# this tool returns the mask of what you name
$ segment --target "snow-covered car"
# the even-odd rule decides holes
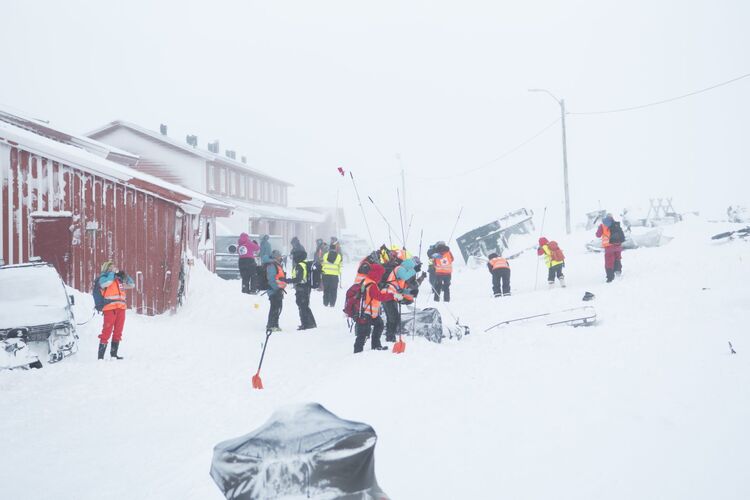
[[[39,354],[47,354],[47,363],[55,363],[78,351],[78,338],[72,306],[74,302],[73,296],[68,294],[60,275],[50,263],[39,263],[0,266],[0,369],[11,368],[42,368]]]

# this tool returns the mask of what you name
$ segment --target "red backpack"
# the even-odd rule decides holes
[[[559,247],[557,241],[551,241],[547,244],[551,252],[551,260],[560,262],[566,260],[563,251]]]
[[[348,318],[358,322],[362,321],[366,291],[369,285],[362,282],[359,282],[352,285],[347,289],[343,312]]]

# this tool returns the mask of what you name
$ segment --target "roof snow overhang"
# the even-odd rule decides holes
[[[186,212],[196,214],[205,210],[214,214],[230,215],[234,205],[178,185],[173,184],[99,156],[82,147],[57,141],[49,137],[4,121],[0,121],[0,142],[75,168],[89,172],[110,180],[116,181],[176,204]]]

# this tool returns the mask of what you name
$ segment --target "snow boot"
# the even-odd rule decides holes
[[[548,287],[551,291],[552,288],[553,290],[555,285],[554,281],[550,281],[552,282],[548,282]]]
[[[119,342],[117,342],[113,341],[111,344],[110,355],[112,359],[120,360],[124,359],[124,358],[118,355]]]
[[[105,352],[106,352],[107,345],[105,342],[104,344],[100,343],[99,345],[98,352],[98,360],[103,360]]]
[[[562,278],[559,278],[560,283],[562,288],[565,288],[566,286],[565,280],[564,277],[560,277]]]

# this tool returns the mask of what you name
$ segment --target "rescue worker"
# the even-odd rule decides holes
[[[511,296],[510,278],[511,270],[507,259],[500,256],[496,253],[491,253],[488,257],[489,260],[487,266],[492,276],[492,285],[494,297]]]
[[[328,250],[328,245],[320,238],[316,240],[316,247],[313,259],[312,284],[311,285],[312,289],[322,290],[321,272],[323,257]]]
[[[372,264],[378,264],[379,262],[378,251],[373,251],[372,253],[360,261],[354,283],[360,283],[364,279],[371,268]]]
[[[385,271],[383,267],[376,263],[372,263],[362,283],[364,288],[363,309],[363,317],[355,322],[355,331],[354,354],[362,352],[368,336],[371,336],[371,350],[385,350],[389,349],[381,344],[381,336],[384,326],[381,314],[381,304],[389,304],[396,300],[402,300],[403,296],[398,293],[392,293],[380,290],[379,284]]]
[[[564,276],[562,270],[564,266],[564,255],[558,245],[555,241],[550,242],[546,237],[540,237],[538,241],[539,245],[536,253],[540,256],[544,256],[546,265],[548,269],[548,286],[553,289],[556,277],[559,281],[563,289],[566,285]]]
[[[606,282],[608,283],[613,281],[616,275],[619,276],[622,271],[621,258],[622,244],[625,238],[619,223],[615,221],[611,213],[608,213],[603,219],[596,232],[596,236],[601,238],[605,256],[605,262]]]
[[[110,337],[112,340],[110,354],[111,358],[119,360],[123,359],[118,353],[119,345],[121,341],[127,307],[125,290],[134,288],[134,282],[125,272],[118,269],[112,261],[106,261],[101,267],[101,273],[97,284],[102,290],[102,295],[109,303],[103,306],[102,310],[104,317],[103,327],[99,338],[98,359],[103,360]]]
[[[264,234],[261,238],[259,254],[261,264],[258,268],[257,277],[258,289],[263,290],[268,290],[268,285],[266,269],[266,265],[271,259],[272,249],[268,234]]]
[[[430,256],[437,252],[435,249],[436,244],[434,244],[429,247],[427,251],[428,260],[428,268],[429,282],[432,289],[436,289],[435,272],[435,267],[432,259]]]
[[[269,287],[267,293],[269,299],[270,305],[266,329],[275,332],[281,331],[279,324],[279,318],[282,310],[286,284],[286,276],[282,266],[281,267],[282,255],[278,250],[273,250],[270,255],[266,257],[266,261],[264,264]]]
[[[291,274],[291,279],[289,283],[294,283],[296,303],[299,309],[300,323],[297,330],[304,330],[316,328],[316,322],[310,307],[311,279],[310,270],[306,261],[307,255],[306,250],[297,250],[292,252],[292,258],[294,265]]]
[[[256,258],[260,248],[257,242],[251,240],[249,235],[243,232],[240,236],[237,247],[238,259],[238,264],[242,282],[242,293],[252,294],[257,293],[257,265]]]
[[[322,264],[323,301],[324,306],[335,307],[342,266],[342,255],[336,250],[337,246],[333,245],[334,241],[332,237],[332,244],[323,257]]]
[[[386,341],[395,342],[397,333],[400,331],[401,321],[400,304],[412,304],[418,290],[418,285],[414,280],[416,276],[415,268],[416,264],[415,259],[407,259],[392,270],[386,281],[387,289],[392,294],[402,296],[396,301],[392,301],[384,302],[383,306],[386,314]]]
[[[435,269],[435,285],[433,288],[435,302],[439,302],[442,291],[444,302],[450,302],[450,288],[452,272],[452,265],[454,258],[448,246],[442,240],[435,244],[434,253],[430,256]]]
[[[329,251],[332,250],[336,251],[340,256],[341,252],[341,247],[337,237],[331,235],[329,247]]]

